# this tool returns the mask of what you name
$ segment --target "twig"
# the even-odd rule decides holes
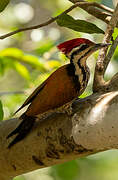
[[[105,56],[104,65],[104,72],[105,72],[108,65],[115,51],[117,46],[118,46],[118,35],[115,40],[114,40],[110,49],[106,57]]]
[[[90,7],[86,6],[85,7],[82,3],[79,7],[81,8],[90,14],[99,19],[108,24],[111,18],[111,15],[105,12],[103,12],[100,10],[96,8],[96,3],[95,2],[92,3],[95,3],[94,5]],[[72,3],[83,2],[87,2],[83,0],[68,0],[71,1]],[[97,8],[99,5],[99,8],[103,9],[104,8],[104,10],[109,9],[106,7],[103,7],[105,6],[97,3]],[[111,8],[110,12],[110,14],[112,10],[113,11]],[[118,27],[118,24],[117,25]]]
[[[103,5],[98,4],[93,2],[78,2],[76,3],[68,8],[68,9],[62,12],[62,13],[55,17],[50,18],[50,19],[45,22],[38,25],[33,26],[25,28],[18,29],[14,31],[1,36],[0,35],[0,39],[4,39],[13,35],[17,34],[17,33],[29,30],[40,28],[48,25],[52,23],[58,19],[61,15],[66,14],[73,10],[74,8],[79,7],[84,7],[97,6],[98,8],[98,5],[100,9],[100,6],[103,10]],[[101,12],[100,10],[100,12],[103,17],[103,14]],[[106,9],[108,9],[107,6]],[[96,14],[96,12],[93,13]],[[107,15],[108,17],[108,14]]]
[[[106,6],[105,5],[94,2],[93,1],[93,5],[91,6],[97,7],[108,12],[109,13],[113,14],[114,10],[113,9]],[[87,2],[83,0],[68,0],[71,1],[72,3],[83,2]]]
[[[106,11],[109,13],[113,14],[114,10],[102,4],[99,4],[95,2],[94,1],[95,7],[97,7]]]
[[[106,60],[105,56],[106,58],[107,49],[109,48],[102,48],[99,53],[99,56],[96,64],[95,75],[94,79],[93,90],[94,92],[99,91],[101,87],[105,85],[106,82],[104,80],[104,76],[105,68],[106,70],[108,64],[110,60],[110,58],[107,62],[107,65],[105,61]],[[118,22],[118,3],[116,7],[116,8],[109,23],[107,27],[103,41],[103,43],[109,43],[109,42],[111,39],[113,31],[116,26]]]
[[[24,94],[24,91],[14,91],[12,92],[0,92],[0,96],[8,95],[19,94]]]

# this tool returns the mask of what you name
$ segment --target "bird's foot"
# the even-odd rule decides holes
[[[65,104],[57,109],[57,112],[62,113],[67,113],[70,117],[73,113],[72,105],[74,100],[73,100],[70,102]]]

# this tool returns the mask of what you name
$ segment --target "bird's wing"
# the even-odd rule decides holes
[[[27,105],[30,104],[37,95],[44,87],[46,84],[47,80],[45,80],[41,85],[36,88],[33,92],[25,101],[22,105],[23,106],[20,106],[16,112],[15,111],[14,115]]]
[[[71,64],[67,64],[63,66],[62,66],[59,68],[53,73],[52,73],[46,81],[47,81],[44,87],[40,93],[38,93],[29,106],[25,113],[28,116],[34,116],[47,112],[48,110],[52,110],[56,108],[60,107],[65,104],[69,102],[78,96],[78,92],[75,86],[74,80],[72,75],[68,75],[68,70],[67,70],[70,65]]]

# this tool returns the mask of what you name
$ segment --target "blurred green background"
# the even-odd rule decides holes
[[[57,50],[56,45],[65,40],[78,37],[84,37],[96,42],[101,42],[103,38],[102,34],[91,34],[80,33],[66,28],[60,27],[55,23],[42,28],[17,34],[13,36],[0,41],[0,98],[2,106],[0,102],[0,109],[3,105],[4,120],[11,118],[13,114],[16,110],[24,101],[33,90],[43,81],[56,69],[62,65],[68,62],[67,58]],[[118,154],[117,150],[108,151],[100,153],[68,162],[63,164],[39,170],[14,178],[14,180],[86,180],[118,180]],[[49,17],[54,16],[58,14],[70,6],[72,4],[67,0],[45,0],[11,0],[5,10],[1,12],[0,17],[0,35],[2,35],[17,28],[19,28],[34,25],[46,21]],[[102,29],[105,30],[106,24],[99,20],[89,15],[84,11],[78,8],[70,13],[75,19],[79,19],[86,20],[95,24]],[[88,59],[88,64],[91,70],[91,77],[88,86],[86,90],[81,97],[89,96],[92,92],[92,87],[93,77],[96,59],[98,55],[97,51],[96,53]],[[117,49],[111,62],[108,67],[105,77],[106,79],[110,79],[117,71],[118,63],[118,49]],[[96,0],[96,2],[102,3],[109,7],[113,8],[117,2],[117,0]],[[115,39],[118,34],[118,29],[116,28],[113,35]],[[0,118],[2,121],[2,112]],[[21,111],[18,115],[20,115]]]

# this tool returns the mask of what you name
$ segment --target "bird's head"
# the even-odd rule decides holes
[[[78,56],[78,58],[80,58],[84,56],[86,58],[91,55],[91,54],[97,50],[107,46],[111,44],[107,44],[99,43],[97,44],[87,39],[83,38],[77,38],[75,39],[69,40],[58,45],[57,48],[62,52],[69,58],[70,58],[74,55]]]

